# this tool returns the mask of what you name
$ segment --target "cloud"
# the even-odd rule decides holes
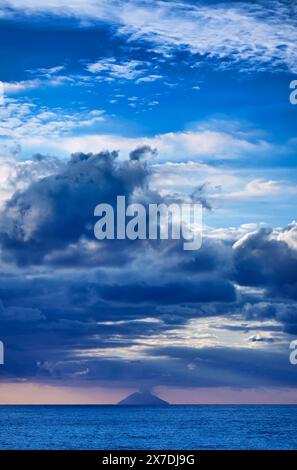
[[[193,125],[191,130],[158,134],[149,137],[143,136],[133,137],[115,134],[100,133],[101,123],[111,121],[103,109],[79,109],[75,111],[65,109],[40,106],[26,99],[6,98],[4,104],[0,109],[0,137],[3,142],[11,143],[17,141],[26,152],[40,152],[40,147],[51,153],[66,156],[74,152],[83,152],[88,153],[96,149],[107,150],[111,151],[116,148],[121,149],[121,155],[125,158],[138,147],[150,147],[157,150],[159,160],[183,161],[196,160],[232,160],[275,153],[280,150],[276,145],[260,137],[256,130],[244,130],[241,122],[234,125],[228,121],[216,121],[211,120]],[[255,192],[257,188],[264,185],[270,184],[270,190],[273,183],[256,178],[252,186],[248,186],[245,192]],[[129,97],[129,102],[134,106],[137,101],[137,97]],[[156,104],[148,101],[147,106],[152,106]]]
[[[115,204],[117,195],[130,197],[135,189],[143,185],[147,175],[146,167],[135,160],[116,164],[117,152],[102,152],[98,154],[73,154],[70,161],[62,168],[61,172],[44,178],[34,182],[24,191],[15,193],[13,197],[7,201],[2,213],[1,230],[0,237],[5,254],[15,256],[17,261],[22,264],[39,262],[53,250],[60,250],[80,241],[84,237],[95,242],[93,233],[94,221],[94,208],[101,202]]]
[[[291,238],[295,239],[295,233],[296,224],[291,224],[291,226],[280,231],[275,231],[264,227],[257,231],[249,233],[236,242],[234,246],[234,253],[236,272],[236,279],[241,285],[261,286],[267,289],[270,295],[275,296],[282,296],[297,300],[297,280],[296,276],[297,268],[297,251],[290,246],[288,242],[283,240],[282,234],[286,233],[287,240]]]
[[[57,138],[70,133],[75,129],[84,128],[89,128],[104,120],[104,110],[96,109],[85,111],[68,112],[59,108],[53,108],[39,107],[30,101],[24,100],[16,100],[12,98],[6,98],[3,105],[0,109],[1,124],[0,125],[0,138],[16,140],[22,144],[27,141],[43,138],[48,140],[48,142],[52,141],[53,137]],[[40,147],[40,139],[39,141],[39,149]]]
[[[228,194],[228,197],[237,199],[244,198],[252,198],[256,197],[257,198],[265,196],[269,196],[277,194],[282,190],[282,184],[278,181],[270,180],[266,180],[262,178],[257,178],[248,182],[245,187],[242,191],[235,192]]]
[[[163,77],[160,73],[156,73],[158,66],[146,61],[136,60],[132,59],[120,62],[119,60],[113,57],[104,58],[88,64],[86,68],[88,72],[89,72],[95,76],[96,81],[106,81],[111,82],[116,80],[127,81],[132,81],[136,84],[150,83],[162,79]],[[135,103],[130,103],[130,106],[135,106]],[[89,80],[88,75],[84,79]]]
[[[30,323],[33,322],[37,322],[45,320],[45,317],[39,309],[35,308],[22,307],[16,306],[12,306],[5,308],[0,300],[0,317],[2,321],[9,322],[26,322]]]
[[[6,95],[13,95],[20,94],[29,90],[35,89],[43,87],[53,87],[60,86],[69,82],[73,84],[77,83],[74,77],[61,75],[53,78],[48,79],[40,78],[30,79],[18,81],[8,82],[3,82],[4,91]],[[76,77],[79,79],[82,77]]]
[[[17,155],[11,155],[5,154],[0,156],[0,205],[2,208],[6,201],[12,197],[12,195],[18,191],[23,191],[31,185],[33,181],[36,181],[59,171],[64,165],[62,161],[55,157],[46,156],[39,154],[34,155],[32,158],[25,160],[19,160]]]
[[[188,48],[193,54],[197,54],[218,60],[222,67],[227,67],[236,63],[243,69],[256,71],[268,69],[278,69],[283,66],[292,71],[296,71],[297,64],[293,56],[294,44],[296,40],[296,32],[294,18],[291,8],[285,2],[275,1],[269,4],[264,2],[260,5],[250,4],[246,2],[231,2],[219,4],[208,5],[204,3],[197,5],[182,3],[166,2],[150,8],[146,2],[137,3],[139,7],[135,9],[135,2],[129,2],[123,12],[123,25],[120,30],[124,34],[128,34],[133,40],[146,39],[167,52],[176,48]]]
[[[118,64],[115,58],[104,58],[92,63],[87,66],[87,70],[92,73],[98,75],[102,74],[102,78],[117,79],[134,80],[139,77],[146,73],[145,62],[136,60],[131,60],[119,63]]]
[[[206,302],[230,302],[235,301],[236,297],[234,286],[227,281],[214,278],[210,280],[201,280],[197,283],[183,282],[181,281],[177,283],[158,285],[145,285],[135,284],[117,286],[117,285],[106,286],[101,293],[103,299],[107,300],[111,300],[115,297],[118,301],[126,303],[154,303],[160,305],[164,304],[168,305],[172,304]]]
[[[37,88],[50,86],[52,87],[59,86],[66,83],[75,83],[75,79],[71,76],[68,76],[59,74],[64,68],[64,66],[57,66],[53,67],[47,68],[42,68],[34,70],[29,70],[28,73],[34,77],[34,78],[17,81],[3,82],[4,91],[6,95],[12,95],[20,93]]]
[[[260,226],[240,207],[249,224],[233,227],[205,228],[202,248],[198,252],[185,253],[178,241],[131,243],[126,240],[98,244],[93,235],[95,205],[102,201],[114,204],[117,194],[125,194],[129,200],[157,201],[186,200],[203,202],[204,207],[213,208],[221,201],[240,205],[243,200],[268,202],[279,196],[285,204],[283,189],[293,197],[297,188],[272,172],[263,176],[254,169],[261,158],[282,150],[260,132],[216,121],[208,121],[179,131],[134,137],[102,132],[101,122],[109,119],[101,109],[51,109],[23,99],[18,100],[7,97],[1,109],[0,133],[7,148],[1,153],[0,176],[0,246],[1,250],[0,315],[1,338],[7,346],[7,360],[2,375],[14,379],[55,380],[132,386],[142,384],[192,387],[227,385],[240,387],[296,385],[296,375],[288,360],[289,337],[297,333],[297,226],[295,222],[279,229]],[[65,66],[60,65],[28,71],[27,79],[5,83],[6,94],[16,94],[40,87],[82,83],[93,84],[105,79],[126,86],[136,85],[139,93],[151,82],[162,79],[161,64],[174,66],[178,52],[195,73],[202,62],[217,69],[235,67],[242,72],[297,70],[294,48],[296,43],[295,6],[282,2],[227,2],[172,2],[77,0],[71,3],[65,0],[38,1],[6,0],[0,5],[0,15],[12,20],[35,21],[48,26],[56,24],[59,16],[72,26],[110,26],[109,32],[126,41],[119,58],[110,57],[80,64],[87,69],[82,76],[67,75]],[[27,152],[34,148],[60,155],[74,154],[69,161],[39,154],[27,160],[18,159],[17,150],[10,157],[8,147],[16,139]],[[129,106],[157,106],[157,94],[146,99],[131,94],[127,99]],[[135,59],[145,48],[152,61]],[[235,158],[250,166],[247,171],[236,166]],[[123,98],[120,89],[113,92],[113,99]],[[226,226],[226,209],[219,206]]]
[[[43,68],[39,68],[35,70],[29,70],[30,73],[35,75],[37,74],[43,77],[48,78],[52,78],[53,75],[55,75],[65,69],[66,68],[62,65],[57,65],[59,66],[47,67]]]
[[[282,229],[271,229],[249,225],[237,228],[206,230],[202,248],[196,252],[184,252],[178,240],[157,242],[134,243],[124,240],[110,244],[95,242],[93,234],[93,209],[101,200],[113,204],[118,194],[124,194],[131,200],[167,200],[149,188],[150,166],[141,157],[153,149],[137,148],[129,160],[119,161],[117,152],[102,152],[98,154],[74,154],[69,161],[56,161],[39,155],[30,161],[18,162],[12,157],[11,166],[18,190],[8,197],[1,214],[0,239],[2,259],[0,294],[3,303],[0,312],[1,339],[8,345],[4,376],[34,378],[46,381],[59,379],[117,385],[122,382],[130,386],[146,381],[153,385],[177,385],[182,380],[185,386],[251,386],[296,384],[288,358],[288,334],[296,333],[296,259],[296,222]],[[30,180],[30,168],[34,171]]]
[[[19,279],[13,285],[13,290],[7,289],[9,280],[4,281],[2,275],[2,287],[6,283],[6,304],[22,302],[38,302],[46,319],[28,320],[28,327],[23,319],[15,318],[13,322],[1,321],[1,334],[7,345],[7,360],[3,370],[3,376],[30,378],[47,382],[58,379],[63,380],[72,379],[74,383],[95,383],[116,387],[124,384],[137,387],[142,381],[153,386],[163,384],[171,385],[183,383],[184,387],[196,386],[200,387],[221,385],[255,387],[274,384],[280,386],[295,385],[296,375],[289,364],[287,346],[281,348],[278,342],[249,342],[244,331],[240,330],[242,318],[233,318],[233,325],[240,329],[231,333],[225,327],[232,319],[231,315],[211,318],[206,316],[203,310],[193,319],[194,312],[187,312],[188,318],[181,324],[170,322],[169,317],[172,306],[162,315],[162,320],[145,318],[141,314],[142,307],[138,304],[133,317],[128,318],[133,305],[125,309],[120,298],[117,306],[111,301],[104,312],[103,304],[93,303],[92,288],[80,279],[76,281],[58,278],[54,281],[44,277],[38,280]],[[214,337],[214,328],[216,324],[222,328],[216,331],[218,338]],[[269,335],[262,333],[260,321],[257,326],[263,337]],[[13,348],[11,338],[18,348]],[[225,312],[230,310],[230,303]]]
[[[249,342],[255,343],[256,342],[271,343],[273,342],[273,338],[269,337],[265,337],[258,334],[257,335],[253,335],[248,338]]]
[[[1,7],[0,12],[2,17],[24,16],[29,20],[31,16],[44,15],[49,22],[49,18],[45,16],[50,14],[64,18],[73,18],[85,26],[104,21],[116,28],[118,33],[128,37],[130,41],[148,41],[161,53],[168,56],[177,49],[186,49],[193,54],[206,57],[224,67],[235,65],[242,69],[255,71],[287,69],[296,73],[297,65],[294,52],[296,41],[296,5],[285,1],[262,2],[258,4],[247,2],[228,2],[210,5],[203,1],[198,5],[187,2],[160,2],[153,4],[145,0],[113,1],[78,0],[70,5],[66,0],[48,2],[17,0],[5,0]]]
[[[266,301],[257,302],[256,304],[246,303],[243,308],[242,311],[248,321],[257,319],[262,322],[264,320],[275,320],[284,326],[284,330],[288,333],[292,334],[296,334],[297,330],[297,305],[293,302],[286,299],[283,301],[279,301],[272,299],[267,298]]]
[[[94,148],[111,149],[117,148],[121,149],[121,155],[126,158],[132,150],[138,147],[148,146],[158,149],[159,159],[163,160],[180,161],[203,159],[210,160],[217,160],[224,159],[231,160],[245,156],[251,155],[266,155],[269,151],[273,150],[273,146],[268,142],[264,140],[255,140],[251,134],[244,137],[236,132],[232,133],[223,130],[205,129],[199,128],[191,131],[172,132],[156,135],[152,137],[127,137],[118,135],[106,134],[91,135],[86,133],[82,136],[66,136],[55,142],[43,142],[48,146],[49,144],[53,151],[60,152],[82,151],[87,152]],[[31,139],[25,139],[25,143],[29,143],[34,146],[34,135]]]
[[[148,74],[150,75],[143,76],[139,78],[136,80],[136,84],[144,83],[148,83],[153,82],[157,80],[159,80],[163,78],[163,76],[159,74]]]
[[[154,149],[147,145],[143,145],[145,146],[138,147],[130,152],[129,156],[131,160],[138,161],[149,156],[154,157],[158,156],[158,152],[156,148],[154,148]]]
[[[36,79],[31,79],[33,80],[24,80],[16,82],[3,82],[4,90],[5,94],[9,94],[7,95],[18,93],[39,87],[41,83],[40,80]]]

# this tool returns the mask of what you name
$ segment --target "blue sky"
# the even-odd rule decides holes
[[[260,389],[260,402],[271,389],[288,389],[288,401],[295,394],[296,372],[288,361],[288,346],[297,331],[296,302],[296,193],[296,107],[290,103],[290,83],[297,75],[296,1],[222,2],[114,0],[41,1],[5,0],[0,7],[1,80],[4,85],[4,103],[0,105],[1,209],[0,241],[2,254],[1,323],[0,336],[7,348],[7,360],[3,370],[2,396],[12,380],[21,380],[30,384],[54,384],[57,391],[64,383],[81,389],[87,398],[92,385],[108,390],[138,389],[148,376],[148,386],[166,388],[166,394],[181,386],[181,400],[188,389],[232,387],[248,390]],[[144,244],[96,244],[91,234],[91,213],[99,198],[113,198],[121,191],[131,199],[137,190],[145,197],[185,198],[197,190],[210,209],[204,212],[204,245],[198,254],[183,254],[178,246],[148,246]],[[134,149],[151,148],[134,167],[128,157]],[[234,350],[239,355],[238,363],[231,360]],[[254,366],[255,360],[262,364],[260,371]]]

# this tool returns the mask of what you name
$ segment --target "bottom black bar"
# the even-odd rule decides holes
[[[127,468],[137,469],[145,467],[149,469],[162,467],[169,468],[177,468],[181,469],[186,468],[209,468],[209,465],[227,465],[227,468],[239,468],[238,465],[261,464],[273,463],[273,465],[281,465],[283,469],[285,464],[296,461],[297,451],[293,450],[288,451],[284,450],[274,451],[236,451],[219,450],[211,451],[207,450],[195,451],[169,451],[154,450],[130,451],[126,450],[120,451],[106,451],[102,450],[96,451],[33,451],[0,451],[0,463],[15,464],[19,465],[30,464],[45,464],[49,466],[59,464],[74,464],[77,466],[82,466],[82,470],[96,468],[105,468],[109,466],[126,469]]]

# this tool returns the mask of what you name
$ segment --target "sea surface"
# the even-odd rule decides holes
[[[141,406],[132,407],[102,406],[0,406],[0,449],[99,449],[107,450],[124,449],[159,449],[163,450],[190,449],[297,449],[297,406],[253,406],[198,405],[192,406],[147,407]]]

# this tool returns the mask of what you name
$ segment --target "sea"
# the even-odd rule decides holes
[[[164,407],[126,406],[33,406],[0,406],[0,450],[12,450],[33,449],[69,450],[73,449],[90,450],[152,449],[161,450],[263,449],[297,449],[297,406],[291,405],[193,405],[180,405]]]

